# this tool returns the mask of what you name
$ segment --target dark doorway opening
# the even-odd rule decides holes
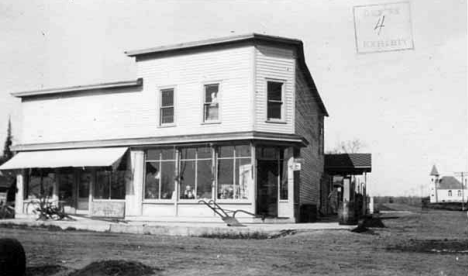
[[[267,217],[278,217],[278,190],[279,174],[280,174],[278,161],[274,160],[257,160],[257,194],[256,209],[257,215],[261,215]]]

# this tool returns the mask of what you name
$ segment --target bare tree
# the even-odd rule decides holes
[[[327,151],[328,154],[352,153],[357,153],[367,146],[365,144],[362,140],[357,139],[347,141],[343,142],[343,141],[337,143],[337,145],[331,150]]]

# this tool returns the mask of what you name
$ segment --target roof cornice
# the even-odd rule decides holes
[[[21,92],[17,92],[11,93],[11,95],[17,97],[21,98],[26,97],[47,95],[54,94],[60,94],[81,92],[85,91],[102,90],[120,88],[134,87],[138,87],[143,85],[143,79],[139,77],[139,79],[128,81],[111,82],[105,83],[94,84],[75,86],[70,87],[54,88],[50,89],[34,90]]]
[[[124,53],[128,56],[133,57],[144,55],[177,51],[191,49],[196,49],[204,47],[211,47],[215,45],[233,44],[238,42],[253,41],[255,40],[268,42],[281,43],[295,45],[302,44],[301,40],[282,37],[260,34],[255,33],[246,34],[233,36],[196,41],[163,46],[144,49],[138,50],[127,51]]]
[[[12,150],[16,152],[29,151],[63,149],[86,148],[109,147],[119,147],[123,146],[130,147],[146,147],[158,145],[191,144],[222,142],[228,142],[238,140],[256,140],[287,143],[302,146],[308,146],[308,141],[301,136],[294,134],[286,134],[250,131],[238,132],[203,134],[183,135],[156,137],[128,138],[114,139],[60,142],[33,144],[19,144],[12,146]]]

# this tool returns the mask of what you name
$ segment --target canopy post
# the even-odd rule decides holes
[[[16,180],[16,187],[17,187],[15,199],[15,210],[16,214],[24,214],[24,177],[25,173],[26,173],[24,169],[22,169],[17,171]]]

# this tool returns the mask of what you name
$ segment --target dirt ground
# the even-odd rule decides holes
[[[122,260],[138,262],[153,269],[152,275],[324,275],[468,275],[468,220],[466,212],[429,210],[393,204],[387,204],[388,211],[397,211],[408,210],[413,212],[396,212],[381,214],[385,228],[372,228],[369,232],[357,233],[346,231],[320,231],[309,233],[300,233],[274,239],[253,240],[158,236],[84,232],[74,231],[48,231],[44,229],[0,229],[0,237],[12,237],[18,239],[24,246],[27,257],[28,275],[87,275],[77,273],[78,269],[83,269],[92,262],[107,260]],[[98,275],[127,275],[114,270],[111,274]]]

